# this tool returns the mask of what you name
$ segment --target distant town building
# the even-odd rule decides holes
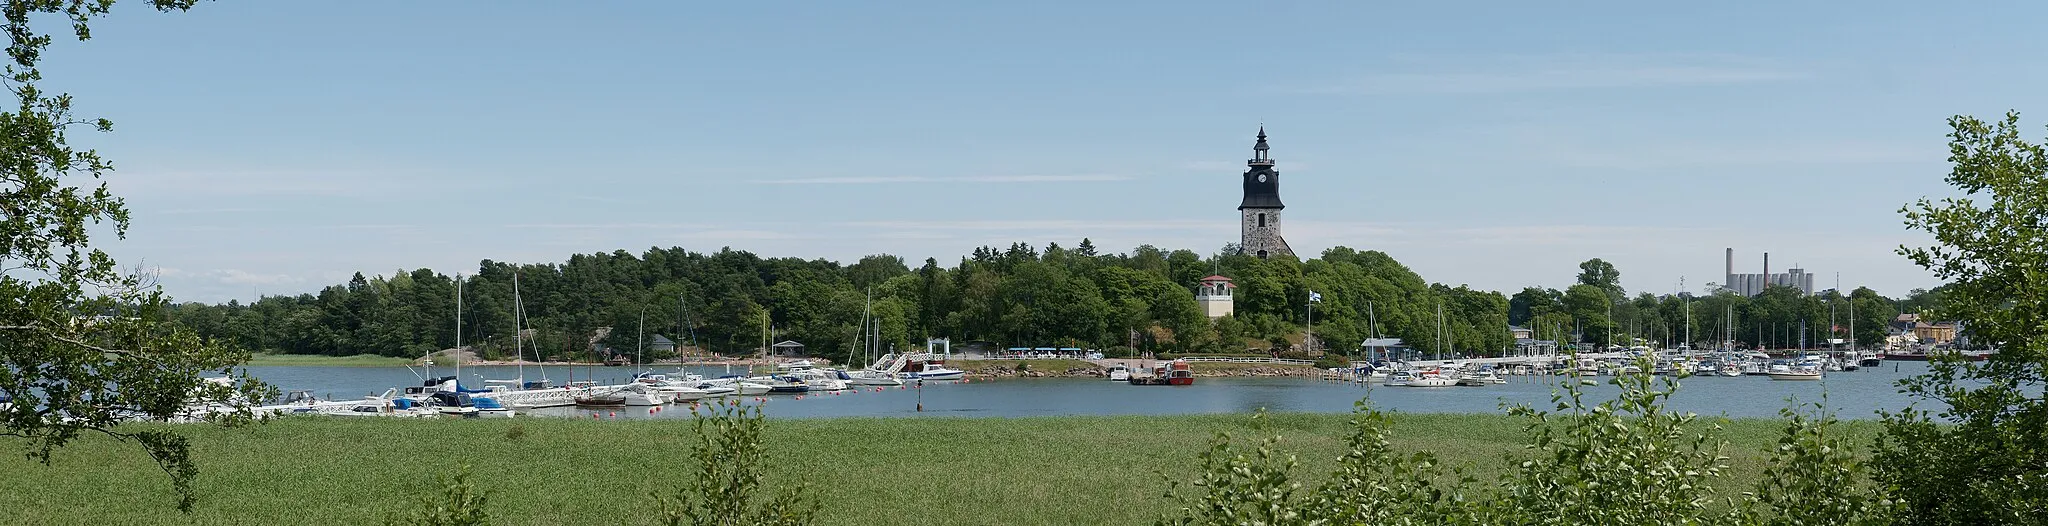
[[[1806,295],[1812,295],[1814,291],[1814,275],[1799,268],[1789,268],[1786,272],[1774,274],[1769,272],[1769,254],[1764,252],[1762,273],[1748,274],[1737,274],[1734,268],[1734,253],[1732,248],[1727,248],[1725,265],[1726,271],[1726,279],[1722,286],[1736,293],[1752,297],[1760,294],[1769,286],[1791,287]]]
[[[1232,315],[1234,311],[1234,300],[1232,292],[1235,286],[1229,278],[1218,275],[1212,275],[1201,279],[1200,284],[1195,297],[1204,315],[1211,319],[1219,318]]]
[[[1273,169],[1274,162],[1268,155],[1269,146],[1266,135],[1261,125],[1254,148],[1254,158],[1247,161],[1248,169],[1243,175],[1243,198],[1239,207],[1241,218],[1241,241],[1239,246],[1241,253],[1252,255],[1263,259],[1276,255],[1294,255],[1281,233],[1281,212],[1285,208],[1278,195],[1279,173]]]
[[[657,334],[652,336],[651,341],[648,346],[648,351],[661,352],[671,352],[675,351],[677,346],[674,341],[661,335]]]
[[[1957,339],[1958,327],[1957,322],[1932,322],[1922,321],[1917,314],[1898,314],[1889,328],[1890,339],[1897,343],[1914,344],[1947,344]]]
[[[1518,340],[1533,339],[1533,331],[1527,328],[1515,326],[1510,326],[1509,329],[1512,338]]]

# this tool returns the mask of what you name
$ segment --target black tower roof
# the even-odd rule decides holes
[[[1238,209],[1255,208],[1270,208],[1279,209],[1284,207],[1278,195],[1278,172],[1272,169],[1274,162],[1268,155],[1269,147],[1266,135],[1261,125],[1254,148],[1254,158],[1247,161],[1249,169],[1243,175],[1244,196]]]

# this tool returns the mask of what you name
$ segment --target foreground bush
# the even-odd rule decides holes
[[[808,525],[815,521],[818,507],[806,494],[807,485],[800,483],[772,496],[762,487],[765,476],[763,438],[764,418],[758,406],[744,409],[738,401],[723,400],[692,416],[692,428],[698,441],[692,446],[692,456],[696,463],[694,476],[687,477],[672,495],[654,494],[663,523],[671,526]]]
[[[1671,412],[1665,404],[1680,385],[1675,378],[1627,375],[1610,380],[1623,390],[1613,400],[1587,405],[1580,388],[1592,382],[1572,377],[1553,399],[1553,411],[1511,406],[1509,413],[1525,419],[1526,455],[1511,456],[1512,473],[1493,485],[1480,484],[1460,467],[1443,467],[1429,451],[1402,456],[1390,446],[1391,420],[1361,399],[1339,468],[1311,494],[1289,476],[1298,462],[1279,448],[1280,436],[1266,437],[1250,447],[1238,446],[1231,435],[1219,432],[1199,458],[1202,470],[1186,494],[1172,481],[1167,495],[1184,501],[1179,514],[1158,520],[1159,525],[1254,524],[1266,525],[1507,524],[1546,525],[1615,524],[1692,525],[1888,524],[1890,519],[1847,441],[1832,431],[1837,421],[1825,413],[1813,419],[1786,409],[1789,421],[1774,449],[1763,480],[1739,501],[1717,501],[1714,484],[1728,467],[1718,423],[1698,432],[1695,414]]]

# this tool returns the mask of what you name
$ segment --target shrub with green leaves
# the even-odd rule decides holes
[[[1537,410],[1525,405],[1509,407],[1510,414],[1528,418],[1529,448],[1535,455],[1521,462],[1514,477],[1504,482],[1502,505],[1494,507],[1495,523],[1540,524],[1700,524],[1708,521],[1708,508],[1714,493],[1711,483],[1727,465],[1719,450],[1726,444],[1711,432],[1690,431],[1697,415],[1670,411],[1664,406],[1680,384],[1675,377],[1628,374],[1610,379],[1622,390],[1613,400],[1588,405],[1581,388],[1591,382],[1574,378],[1552,398],[1556,411]],[[1636,363],[1646,372],[1652,365],[1645,357]]]
[[[1367,398],[1355,403],[1352,432],[1347,438],[1347,452],[1338,459],[1338,468],[1316,493],[1310,516],[1316,523],[1373,525],[1440,524],[1477,523],[1479,509],[1468,494],[1474,480],[1455,468],[1448,473],[1434,454],[1425,451],[1402,457],[1390,444],[1392,420],[1387,414],[1371,408]]]
[[[1300,493],[1303,485],[1290,479],[1289,473],[1299,464],[1295,456],[1278,450],[1277,444],[1283,439],[1278,435],[1266,437],[1249,449],[1238,446],[1228,432],[1219,432],[1211,439],[1209,448],[1198,455],[1202,470],[1197,480],[1190,483],[1191,493],[1181,494],[1179,482],[1167,477],[1167,497],[1187,502],[1177,517],[1162,518],[1155,524],[1184,526],[1193,525],[1273,525],[1309,523],[1304,509],[1307,501]],[[1261,430],[1266,416],[1263,410],[1253,416],[1253,429]]]
[[[453,477],[437,476],[441,492],[422,495],[415,510],[409,515],[388,517],[386,523],[392,525],[423,526],[488,526],[491,522],[487,510],[488,496],[470,484],[470,467],[464,464]]]
[[[807,494],[807,484],[798,483],[772,495],[765,486],[764,418],[758,406],[744,407],[737,401],[723,400],[692,416],[692,429],[698,441],[691,447],[696,472],[670,495],[654,494],[662,523],[667,525],[718,526],[756,525],[793,526],[813,524],[819,507]]]
[[[1833,431],[1838,420],[1820,404],[1814,404],[1813,409],[1818,416],[1811,418],[1791,407],[1780,410],[1787,422],[1760,480],[1753,491],[1745,493],[1733,519],[1736,524],[1783,526],[1806,525],[1878,525],[1892,523],[1882,502],[1876,495],[1850,442]]]

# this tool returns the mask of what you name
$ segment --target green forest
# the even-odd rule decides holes
[[[1627,295],[1612,264],[1595,258],[1580,265],[1574,285],[1562,290],[1529,287],[1512,295],[1429,282],[1385,253],[1336,247],[1308,260],[1227,255],[1204,257],[1192,251],[1140,246],[1126,253],[1104,254],[1085,238],[1073,248],[1015,243],[1006,248],[982,247],[948,267],[931,258],[913,269],[897,256],[873,254],[849,265],[821,259],[767,258],[727,248],[711,254],[675,248],[574,255],[563,263],[517,264],[487,260],[463,276],[461,342],[487,358],[512,358],[516,313],[523,310],[528,341],[523,357],[596,360],[608,352],[630,355],[657,334],[692,349],[732,356],[753,355],[768,338],[804,342],[811,354],[839,361],[860,353],[864,313],[871,313],[884,348],[909,349],[935,337],[1007,347],[1069,346],[1123,353],[1303,353],[1311,290],[1321,296],[1312,313],[1316,351],[1349,355],[1368,336],[1396,337],[1426,354],[1495,355],[1514,349],[1508,326],[1531,327],[1536,339],[1606,345],[1612,342],[1676,346],[1690,336],[1694,347],[1718,346],[1732,321],[1736,345],[1781,348],[1821,340],[1831,318],[1844,338],[1854,303],[1856,339],[1863,345],[1879,344],[1892,317],[1928,300],[1921,290],[1901,302],[1858,287],[1846,302],[1832,291],[1810,296],[1780,286],[1750,299],[1729,292]],[[418,356],[455,345],[456,277],[421,269],[352,279],[311,294],[263,297],[251,304],[175,304],[171,315],[204,336],[259,352],[294,354]],[[1192,297],[1198,280],[1215,273],[1236,283],[1235,314],[1210,321]]]

